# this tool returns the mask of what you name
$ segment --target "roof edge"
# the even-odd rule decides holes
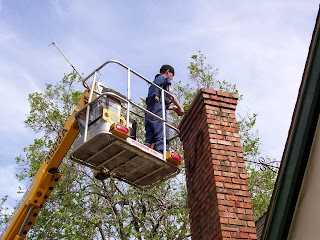
[[[320,62],[320,49],[319,45],[320,39],[319,31],[320,25],[320,12],[318,8],[318,14],[310,45],[306,63],[297,99],[287,140],[283,154],[281,164],[272,197],[270,203],[265,223],[262,239],[282,239],[288,233],[293,215],[293,211],[289,211],[295,208],[296,203],[308,158],[314,135],[314,129],[319,116],[319,111],[316,107],[320,103],[319,94],[320,84],[318,81],[320,70],[313,68],[316,61]]]

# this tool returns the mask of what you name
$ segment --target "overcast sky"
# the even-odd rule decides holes
[[[45,91],[45,83],[57,83],[64,74],[72,70],[70,66],[50,43],[55,42],[78,70],[85,75],[90,73],[104,62],[111,59],[118,60],[152,80],[162,64],[171,64],[176,70],[175,80],[188,80],[188,66],[192,54],[197,54],[199,50],[207,57],[207,62],[219,70],[218,78],[235,84],[244,98],[238,106],[238,113],[243,112],[247,109],[258,114],[257,128],[261,141],[262,156],[281,160],[305,64],[319,6],[319,2],[315,0],[272,0],[266,1],[244,0],[175,0],[150,1],[82,0],[0,0],[0,78],[2,102],[0,124],[0,197],[8,194],[12,205],[22,197],[16,193],[19,185],[14,176],[16,172],[15,157],[23,153],[23,148],[31,143],[34,136],[23,124],[29,111],[28,93]]]

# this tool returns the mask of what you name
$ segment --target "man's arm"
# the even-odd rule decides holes
[[[180,116],[182,116],[184,114],[184,110],[181,106],[177,98],[176,97],[172,97],[172,103],[176,106],[170,105],[168,106],[167,110],[173,110]]]

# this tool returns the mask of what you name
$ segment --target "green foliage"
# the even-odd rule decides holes
[[[27,177],[33,177],[42,163],[45,156],[55,140],[58,132],[64,125],[68,117],[72,112],[74,107],[82,93],[74,90],[74,86],[78,81],[74,73],[71,73],[64,76],[60,83],[55,85],[50,84],[46,84],[46,89],[44,93],[35,93],[29,94],[29,100],[31,109],[29,114],[24,122],[26,127],[39,134],[42,137],[34,139],[33,143],[23,149],[25,156],[18,156],[16,159],[17,166],[20,168],[20,172],[16,175],[19,180],[23,180]]]
[[[254,131],[254,127],[256,122],[257,114],[253,114],[251,115],[247,112],[245,116],[238,114],[239,118],[238,123],[239,130],[241,134],[241,138],[242,146],[244,157],[246,159],[250,159],[254,158],[258,155],[260,154],[260,139],[258,136],[258,130]]]
[[[65,74],[61,82],[55,85],[50,84],[46,84],[46,89],[44,93],[38,93],[38,92],[30,94],[28,99],[30,103],[31,109],[29,114],[27,118],[24,122],[27,128],[29,128],[36,133],[43,132],[45,136],[50,135],[55,135],[61,129],[65,122],[68,117],[73,110],[74,106],[77,102],[82,93],[74,90],[75,84],[80,81],[76,79],[76,75],[73,73]]]
[[[234,94],[238,94],[238,91],[236,87],[236,84],[232,84],[224,80],[220,80],[216,78],[219,72],[218,68],[214,69],[211,65],[205,63],[206,57],[199,50],[198,55],[192,55],[190,65],[188,66],[189,72],[189,81],[183,80],[185,81],[179,81],[175,82],[173,92],[181,102],[184,109],[188,109],[189,106],[194,98],[196,93],[202,88],[212,88],[214,89],[232,93]],[[240,99],[243,96],[239,96]]]
[[[8,198],[7,194],[6,196],[3,196],[0,200],[0,229],[4,229],[9,220],[9,214],[7,213],[8,209],[7,207],[4,207],[4,205],[6,202]],[[1,234],[1,230],[0,232]]]
[[[215,78],[218,74],[218,69],[213,69],[211,65],[207,64],[206,66],[205,62],[206,58],[199,50],[199,55],[192,55],[191,57],[193,60],[188,67],[190,73],[190,77],[196,85],[198,89],[202,87],[205,88],[215,88],[216,86],[216,82]]]
[[[192,55],[191,60],[192,58],[192,61],[188,67],[190,75],[189,74],[190,80],[195,84],[197,91],[201,88],[210,88],[227,92],[238,94],[238,91],[235,84],[232,84],[224,80],[220,80],[216,78],[218,74],[218,68],[214,69],[211,65],[205,63],[206,59],[206,57],[199,50],[198,55]]]
[[[250,194],[251,192],[251,197],[253,208],[255,220],[258,220],[266,211],[268,207],[270,202],[270,198],[272,194],[277,175],[276,172],[269,168],[265,168],[261,170],[256,168],[253,164],[249,163],[251,164],[247,164],[247,178]]]

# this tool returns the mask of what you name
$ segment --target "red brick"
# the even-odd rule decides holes
[[[232,146],[232,142],[224,140],[217,140],[217,143],[222,145],[231,146]]]
[[[242,197],[231,195],[225,195],[225,199],[228,200],[237,201],[241,201],[244,199]]]
[[[240,185],[236,184],[225,183],[224,186],[227,188],[236,189],[240,189]]]
[[[244,168],[245,166],[244,161],[243,163],[239,163],[236,165],[240,168]]]
[[[230,98],[232,98],[232,94],[230,93],[228,93],[220,91],[216,91],[216,94],[219,96]]]
[[[223,145],[222,145],[211,143],[211,148],[221,150],[227,150],[227,146]]]
[[[236,154],[237,157],[243,157],[243,153],[241,152],[242,153],[238,152]]]
[[[234,168],[234,167],[230,169],[232,173],[233,172],[239,173],[239,169],[238,168]]]
[[[225,137],[221,135],[218,134],[214,134],[210,133],[209,137],[210,135],[210,139],[211,138],[219,140],[221,140],[225,139]],[[209,132],[213,130],[215,129],[210,129],[210,131]],[[214,132],[216,133],[216,131]]]
[[[230,231],[221,231],[222,236],[225,237],[229,238],[230,236]]]
[[[251,209],[246,209],[245,212],[246,214],[253,215],[253,210]]]
[[[249,236],[249,234],[247,233],[239,232],[238,235],[239,238],[247,239]]]
[[[232,135],[233,137],[240,138],[240,137],[239,133],[232,133]]]
[[[221,161],[219,160],[212,160],[212,163],[216,165],[220,165]]]
[[[224,224],[228,224],[228,219],[226,218],[221,217],[220,220],[221,223]]]
[[[233,189],[229,189],[218,187],[217,186],[217,190],[216,188],[217,192],[226,194],[231,195],[235,194],[233,193]]]
[[[240,147],[231,146],[227,146],[227,150],[237,152],[242,152],[242,148]]]
[[[246,185],[242,185],[241,188],[242,190],[247,191],[248,191],[248,186]]]
[[[229,127],[220,127],[222,128],[218,128],[227,132],[234,133],[238,133],[238,129],[237,128]],[[238,150],[241,151],[242,151],[242,149]],[[230,150],[232,150],[231,148]],[[231,137],[231,134],[230,135]]]
[[[218,142],[218,140],[216,139],[209,139],[209,142],[212,144],[217,144]],[[214,147],[217,149],[219,148]]]
[[[233,178],[232,181],[232,182],[237,184],[246,185],[247,183],[247,181],[245,180]]]
[[[208,93],[214,95],[218,94],[217,93],[217,91],[213,89],[208,88],[204,88],[200,90],[201,92],[201,94]]]
[[[247,175],[245,174],[240,174],[240,178],[243,179],[247,179]]]
[[[235,157],[229,157],[229,160],[232,161],[243,163],[244,163],[244,159],[243,158]]]
[[[220,199],[225,199],[225,195],[223,194],[217,193],[217,198]]]
[[[230,113],[228,115],[230,118],[235,119],[236,118],[235,115],[236,114]]]
[[[224,187],[224,186],[223,182],[221,182],[215,181],[215,186],[220,187]]]
[[[255,227],[255,222],[253,221],[249,221],[247,222],[248,226],[253,227]],[[252,220],[253,220],[253,219],[252,218]]]
[[[257,235],[255,234],[249,233],[249,239],[257,239]]]
[[[235,178],[239,178],[239,174],[231,172],[222,172],[222,176],[226,177],[230,177],[231,179]]]
[[[226,166],[233,167],[237,167],[237,163],[235,162],[227,161],[223,161],[222,160],[221,165]]]
[[[256,229],[252,227],[240,227],[240,231],[242,232],[255,233],[256,233]],[[231,220],[230,218],[229,222]]]
[[[223,130],[224,130],[224,127],[219,125],[212,124],[208,124],[208,126],[210,129]],[[218,131],[217,132],[218,134]]]
[[[211,155],[213,159],[222,160],[228,160],[229,157],[228,156],[224,156],[216,154],[213,154]],[[215,149],[211,149],[211,153],[213,150]],[[219,151],[216,152],[219,153]]]
[[[235,219],[230,219],[228,220],[229,224],[241,226],[246,226],[246,221]]]
[[[236,205],[235,203],[236,207],[237,207],[249,209],[252,209],[252,207],[251,203],[237,202],[236,201]]]
[[[226,177],[216,176],[215,179],[215,181],[219,181],[225,183],[223,184],[230,183],[232,182],[231,178]],[[229,188],[228,186],[227,188]],[[240,190],[240,187],[239,188]]]
[[[225,212],[221,212],[220,211],[219,216],[226,218],[235,218],[236,216],[236,214],[234,213]]]
[[[231,227],[222,225],[221,228],[223,230],[231,232],[235,232],[239,231],[239,228],[237,227]]]
[[[237,104],[237,100],[229,98],[224,98],[223,100],[228,103],[232,105],[236,105]]]
[[[253,221],[254,219],[253,215],[237,214],[239,215],[237,215],[240,220],[242,220]]]
[[[243,208],[238,207],[234,208],[234,211],[237,213],[242,213],[242,214],[246,213],[244,208]],[[230,211],[229,209],[228,211]]]
[[[221,211],[225,212],[227,209],[227,207],[222,205],[218,205],[219,212],[220,211]]]
[[[226,135],[223,133],[225,132],[221,130],[217,130],[216,133],[222,135]]]
[[[239,139],[234,137],[226,136],[226,140],[232,142],[238,142],[239,140]]]
[[[250,196],[250,193],[248,191],[234,190],[234,194],[239,196],[243,196],[248,197]]]
[[[214,170],[223,171],[230,171],[231,168],[229,167],[224,166],[220,166],[214,165],[213,168]]]
[[[233,201],[222,200],[218,199],[217,201],[219,202],[217,203],[225,206],[230,206],[234,207],[235,206],[235,202]]]

